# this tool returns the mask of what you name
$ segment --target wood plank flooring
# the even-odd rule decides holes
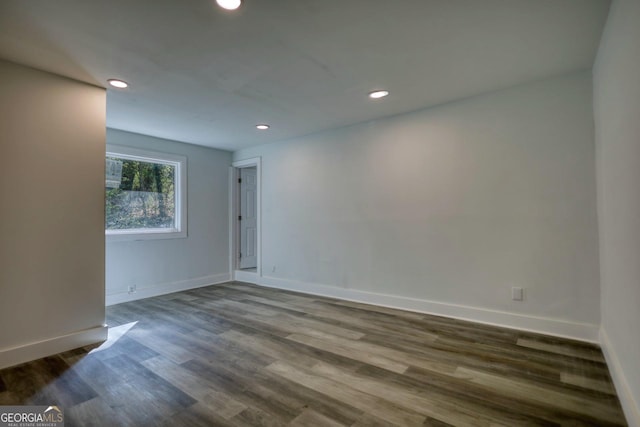
[[[626,426],[602,353],[595,345],[438,317],[258,287],[235,282],[107,307],[110,340],[98,349],[79,349],[0,371],[0,405],[28,404],[59,405],[64,409],[67,426],[491,426]]]

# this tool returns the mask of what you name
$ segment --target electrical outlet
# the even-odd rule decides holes
[[[134,284],[135,285],[130,285],[128,288],[128,293],[131,294],[136,292],[136,285]]]
[[[524,289],[521,287],[512,287],[512,300],[515,301],[523,301],[524,297]]]

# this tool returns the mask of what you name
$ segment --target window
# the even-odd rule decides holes
[[[186,237],[186,157],[135,149],[127,147],[108,145],[106,156],[106,173],[105,182],[106,196],[105,229],[108,240],[135,240]]]

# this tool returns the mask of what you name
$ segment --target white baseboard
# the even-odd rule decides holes
[[[627,422],[630,427],[640,427],[640,404],[634,398],[633,394],[624,374],[623,370],[618,357],[612,345],[604,328],[600,328],[600,342],[616,391],[624,412]]]
[[[257,285],[257,281],[261,278],[259,276],[256,272],[252,272],[240,270],[235,270],[234,272],[234,276],[233,280],[246,282],[251,283],[256,283]]]
[[[16,365],[41,358],[73,349],[97,343],[104,342],[107,338],[108,329],[106,325],[102,325],[61,336],[8,349],[0,350],[0,369]]]
[[[137,289],[134,293],[123,292],[106,295],[106,305],[108,306],[131,301],[182,291],[227,282],[231,280],[231,273],[223,273],[214,275],[206,276],[180,281],[158,284]]]
[[[381,306],[406,310],[464,320],[496,326],[549,335],[594,343],[598,343],[599,326],[594,324],[572,322],[561,319],[539,317],[508,312],[406,297],[342,288],[319,284],[315,284],[265,276],[261,277],[254,273],[236,272],[235,280],[243,281],[269,287],[294,291]]]

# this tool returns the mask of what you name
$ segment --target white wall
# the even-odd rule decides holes
[[[104,314],[104,165],[105,133],[105,90],[0,60],[0,158],[2,162],[0,181],[0,197],[2,201],[0,228],[0,368],[105,339]]]
[[[377,302],[597,341],[599,319],[599,282],[591,76],[585,72],[521,86],[413,113],[284,142],[247,149],[234,153],[234,161],[261,155],[263,168],[263,278],[260,283]],[[511,302],[511,286],[526,287],[526,301]]]
[[[597,154],[598,204],[600,238],[602,302],[601,301],[603,343],[622,403],[631,425],[640,426],[640,335],[637,329],[640,324],[640,27],[640,3],[636,0],[615,0],[612,5],[594,68],[594,105]]]
[[[230,280],[229,263],[229,211],[228,196],[231,156],[230,152],[191,145],[123,131],[107,129],[107,143],[187,156],[187,220],[188,238],[118,242],[110,242],[107,238],[106,253],[106,291],[108,304],[121,302]],[[136,285],[137,292],[131,295],[127,292],[129,285]]]

